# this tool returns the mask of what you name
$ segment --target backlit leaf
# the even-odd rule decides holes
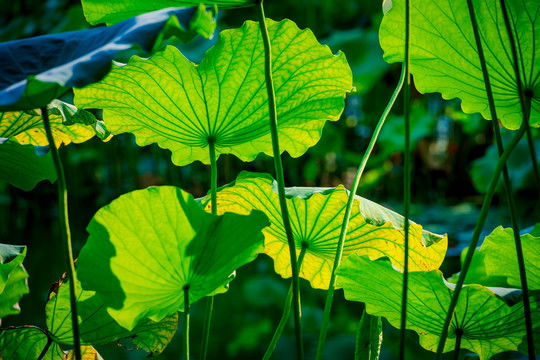
[[[131,192],[122,196],[98,211],[87,228],[90,236],[77,261],[78,273],[83,289],[96,291],[103,299],[111,316],[122,326],[131,331],[144,317],[159,321],[184,308],[184,289],[189,288],[190,304],[203,297],[224,292],[236,269],[255,258],[263,249],[263,236],[260,229],[268,225],[268,220],[260,211],[254,211],[248,216],[229,213],[222,216],[216,216],[206,213],[190,195],[175,187],[161,186]]]
[[[11,328],[0,330],[0,359],[19,360],[33,360],[38,359],[40,354],[44,350],[47,343],[47,337],[43,330],[35,327],[26,327],[24,328]],[[53,342],[43,358],[43,360],[64,360],[64,354],[58,345]]]
[[[81,346],[81,352],[82,360],[103,360],[103,359],[97,351],[97,350],[90,346]],[[75,350],[71,350],[67,355],[66,360],[74,360],[76,359],[74,351]]]
[[[309,281],[314,288],[328,288],[349,191],[342,186],[335,188],[286,188],[288,207],[298,256],[302,247],[308,247],[300,270],[300,276]],[[231,212],[247,215],[253,208],[262,211],[270,218],[271,226],[263,230],[265,237],[265,253],[274,259],[275,271],[284,277],[291,277],[289,250],[286,236],[282,221],[276,183],[268,174],[261,174],[242,172],[234,183],[221,189],[217,195],[218,213]],[[356,196],[344,248],[344,257],[354,254],[367,254],[373,258],[390,257],[396,266],[402,267],[404,242],[403,221],[402,216],[366,199]],[[409,268],[414,271],[426,271],[436,269],[440,266],[445,256],[447,245],[447,237],[425,232],[420,225],[412,223],[410,229],[410,261]]]
[[[96,295],[95,291],[86,291],[81,289],[80,282],[77,282],[76,294],[79,319],[79,332],[82,345],[96,345],[116,341],[122,338],[132,337],[135,345],[151,353],[161,353],[169,343],[177,330],[179,314],[175,313],[159,322],[155,322],[149,319],[143,319],[131,332],[121,326],[108,314],[102,298]],[[64,282],[58,288],[57,292],[52,292],[46,308],[47,327],[52,338],[57,342],[62,344],[73,345],[73,338],[69,286],[69,282]]]
[[[483,77],[466,1],[440,0],[417,0],[411,6],[411,17],[412,21],[410,39],[411,72],[414,76],[415,85],[421,93],[440,92],[444,99],[461,98],[463,110],[468,113],[479,112],[487,119],[491,119]],[[495,0],[473,0],[492,88],[497,112],[505,128],[516,129],[520,126],[522,117],[510,45],[499,1]],[[540,2],[536,0],[506,0],[510,21],[518,31],[514,31],[518,49],[519,66],[524,89],[532,94],[532,107],[530,117],[530,125],[540,126],[540,60],[537,41],[540,36]],[[385,60],[391,63],[404,61],[404,10],[404,0],[394,0],[392,8],[384,17],[380,30],[380,38]]]
[[[216,45],[208,51],[201,65],[194,65],[175,48],[170,46],[150,59],[132,57],[127,65],[114,68],[102,81],[75,92],[75,104],[81,108],[104,108],[103,117],[108,129],[114,134],[133,132],[140,146],[157,142],[162,147],[172,151],[172,161],[177,165],[185,165],[197,160],[209,164],[209,142],[214,142],[217,155],[231,153],[244,161],[252,161],[261,151],[272,156],[272,146],[268,117],[267,94],[264,72],[264,50],[258,23],[248,21],[239,29],[222,31]],[[279,126],[281,149],[297,158],[319,140],[323,126],[327,120],[338,120],[344,106],[344,96],[352,89],[352,75],[344,54],[333,55],[329,48],[319,44],[310,30],[300,30],[292,21],[286,20],[279,22],[268,20],[268,30],[273,43],[273,71]]]
[[[364,310],[357,330],[356,339],[355,360],[378,360],[383,339],[382,322],[380,317],[370,315]]]
[[[48,151],[48,148],[37,148],[31,145],[20,145],[17,141],[9,139],[0,139],[0,162],[3,166],[0,166],[0,182],[6,182],[23,190],[28,191],[34,188],[39,181],[48,180],[52,183],[56,180],[56,173],[51,155]]]
[[[477,285],[466,285],[461,292],[451,324],[444,351],[454,350],[456,337],[455,331],[460,328],[463,332],[461,347],[476,352],[482,360],[504,351],[516,350],[526,333],[523,308],[523,304],[519,299],[521,291],[516,289],[492,289]],[[338,283],[344,290],[346,299],[364,302],[368,313],[375,316],[384,316],[395,327],[400,327],[402,283],[403,274],[393,269],[392,264],[387,260],[372,261],[364,256],[353,255],[344,260],[338,272]],[[413,272],[409,274],[407,328],[416,331],[420,337],[420,345],[431,352],[436,350],[446,314],[451,300],[453,285],[446,282],[441,272],[436,270],[427,272]],[[530,298],[534,327],[540,326],[540,293],[534,292]]]
[[[108,72],[111,66],[111,61],[118,53],[136,47],[150,52],[157,44],[155,39],[162,40],[164,27],[169,33],[174,33],[173,28],[181,26],[181,30],[199,26],[195,24],[190,25],[191,18],[197,13],[197,8],[186,8],[182,9],[166,9],[138,16],[109,27],[99,27],[91,29],[42,36],[0,43],[0,111],[8,111],[40,108],[45,106],[54,99],[58,98],[72,87],[82,87],[99,80]]]
[[[16,267],[11,272],[3,290],[0,294],[0,319],[8,315],[14,315],[19,314],[21,310],[18,303],[23,295],[30,293],[28,286],[27,279],[29,276],[22,264]]]

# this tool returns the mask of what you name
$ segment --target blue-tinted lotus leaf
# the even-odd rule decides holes
[[[116,341],[123,338],[131,337],[135,345],[151,353],[161,353],[170,342],[177,329],[178,323],[178,314],[175,313],[159,322],[155,322],[149,319],[144,319],[131,331],[122,327],[108,314],[102,298],[93,291],[85,291],[80,286],[80,282],[76,282],[76,289],[77,307],[79,318],[79,331],[81,343],[85,345],[96,345]],[[47,327],[51,336],[57,343],[69,345],[73,345],[73,338],[69,286],[69,282],[65,282],[58,287],[56,292],[52,292],[45,309],[46,313]]]
[[[479,112],[485,119],[491,119],[481,67],[468,9],[466,1],[440,0],[417,0],[411,7],[410,59],[416,87],[421,93],[440,92],[444,99],[461,98],[463,110],[468,113]],[[499,0],[477,0],[473,2],[478,23],[498,116],[506,128],[517,129],[520,125],[523,117],[520,104],[516,78],[513,68],[512,53]],[[538,56],[538,40],[540,36],[540,2],[536,0],[506,0],[518,50],[518,61],[524,89],[532,95],[532,107],[530,117],[530,125],[540,126],[540,56]],[[380,29],[380,38],[385,60],[391,63],[404,61],[405,0],[394,0],[392,8],[384,17]]]
[[[44,331],[35,327],[25,327],[23,328],[11,328],[0,330],[0,359],[21,360],[33,360],[38,359],[41,353],[44,349],[47,343],[47,337]],[[64,360],[65,355],[62,351],[59,345],[52,343],[42,360]]]
[[[28,191],[34,188],[39,181],[48,180],[52,183],[56,180],[56,174],[52,158],[47,148],[40,147],[36,147],[32,145],[22,145],[14,140],[0,138],[0,162],[3,166],[0,166],[0,182],[6,182],[23,190]]]
[[[170,32],[175,23],[185,29],[190,29],[190,21],[197,11],[195,7],[181,9],[166,9],[138,16],[109,27],[101,27],[90,29],[42,36],[7,42],[0,44],[0,111],[8,111],[41,108],[73,87],[82,87],[100,80],[110,69],[112,59],[120,52],[136,47],[148,52],[157,45],[156,39],[161,39],[164,28]]]
[[[514,237],[512,228],[506,228],[498,227],[490,235],[486,237],[480,249],[480,252],[484,258],[486,272],[489,277],[506,277],[509,285],[513,287],[521,288],[521,283]],[[532,233],[521,235],[522,248],[524,257],[528,288],[540,291],[540,234],[534,235],[534,232],[540,230],[540,224],[536,224],[535,228]]]
[[[225,292],[237,268],[253,260],[263,249],[263,236],[261,229],[268,225],[268,220],[262,212],[254,211],[247,215],[228,213],[221,216],[212,215],[204,211],[192,196],[175,187],[161,186],[131,192],[122,196],[98,211],[88,226],[89,238],[77,261],[79,278],[83,289],[95,291],[102,297],[108,312],[121,326],[131,330],[146,317],[158,322],[184,308],[184,289],[188,289],[190,304],[203,297]]]
[[[48,111],[51,128],[55,142],[56,147],[63,145],[67,145],[72,142],[77,143],[81,143],[91,138],[95,135],[95,118],[92,114],[85,110],[78,110],[72,105],[57,100],[53,100],[49,105]],[[40,146],[49,146],[48,139],[47,139],[40,108],[35,110],[17,111],[0,113],[0,137],[17,139],[18,144]]]
[[[309,281],[314,288],[328,288],[341,228],[349,193],[342,185],[336,188],[306,188],[298,187],[286,189],[287,200],[292,229],[298,255],[303,247],[307,248],[299,273],[301,277]],[[270,220],[271,226],[263,230],[265,237],[265,253],[274,259],[275,271],[283,277],[291,277],[289,250],[280,210],[276,182],[270,175],[242,172],[234,182],[220,189],[217,195],[218,213],[234,212],[245,215],[254,209],[264,212]],[[402,267],[404,242],[403,217],[397,213],[356,195],[343,252],[344,257],[355,253],[368,255],[374,258],[389,257],[396,266]],[[426,271],[436,269],[440,266],[445,256],[447,245],[447,237],[427,232],[419,225],[411,223],[410,232],[410,268],[419,271]]]
[[[94,25],[101,23],[113,24],[133,16],[173,6],[176,7],[192,7],[200,4],[204,4],[209,6],[216,5],[220,8],[229,8],[251,6],[256,1],[252,0],[206,0],[202,1],[194,0],[155,0],[151,1],[129,0],[108,1],[106,0],[82,0],[83,11],[88,22]]]
[[[462,329],[461,347],[477,353],[482,360],[504,351],[515,351],[526,333],[523,306],[520,289],[509,289],[487,288],[479,285],[465,285],[461,292],[450,327],[448,338],[445,345],[444,353],[455,349],[456,329]],[[400,327],[403,272],[396,271],[388,260],[371,261],[367,256],[353,255],[344,260],[338,272],[338,284],[343,287],[346,299],[365,303],[367,312],[372,315],[385,317],[394,327]],[[454,285],[445,281],[441,272],[435,270],[427,272],[410,272],[409,279],[406,328],[418,332],[420,339],[420,345],[431,352],[436,350],[453,291]],[[533,322],[535,327],[540,326],[540,293],[532,292],[530,298]]]
[[[268,117],[267,94],[264,72],[264,48],[258,23],[248,21],[239,29],[222,31],[215,46],[208,51],[200,65],[191,64],[175,47],[169,46],[149,59],[133,56],[127,65],[114,68],[102,81],[75,92],[75,104],[80,108],[102,108],[105,125],[114,134],[133,132],[139,145],[157,143],[161,147],[171,150],[173,163],[182,166],[197,160],[210,164],[209,141],[214,142],[217,155],[230,153],[245,161],[251,161],[260,153],[273,154]],[[352,87],[352,74],[343,53],[334,56],[328,47],[320,45],[310,30],[300,30],[292,21],[286,20],[279,22],[268,20],[268,29],[272,44],[273,70],[281,150],[289,152],[291,156],[298,157],[319,140],[323,126],[327,120],[338,120],[344,106],[344,98]]]

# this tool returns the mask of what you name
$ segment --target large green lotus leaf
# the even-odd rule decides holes
[[[34,360],[39,358],[39,356],[44,349],[47,343],[47,337],[44,331],[35,327],[24,327],[22,328],[11,328],[0,330],[0,359],[19,360]],[[62,351],[59,345],[53,342],[43,358],[43,360],[63,360],[65,355]]]
[[[466,1],[440,0],[417,0],[411,7],[410,57],[411,61],[411,72],[414,76],[415,85],[420,92],[440,92],[444,99],[461,98],[463,110],[468,113],[480,112],[484,118],[491,119],[482,72]],[[516,79],[512,64],[512,54],[499,0],[474,0],[474,4],[493,92],[497,113],[504,126],[510,129],[516,129],[520,126],[522,117]],[[521,76],[525,89],[533,94],[530,124],[534,126],[540,126],[540,60],[537,41],[540,36],[540,21],[538,17],[540,2],[536,0],[506,0],[510,21],[518,31],[513,31],[517,42],[519,63]],[[404,61],[404,15],[405,9],[404,0],[394,0],[392,8],[384,17],[380,29],[380,38],[385,60],[391,63]]]
[[[172,151],[172,161],[179,166],[198,160],[208,164],[210,160],[208,143],[214,141],[217,154],[231,153],[245,161],[252,161],[260,151],[272,156],[272,146],[268,117],[267,94],[264,72],[264,50],[258,23],[248,21],[240,29],[221,31],[217,44],[209,50],[200,65],[194,65],[175,48],[170,46],[150,59],[144,59],[134,56],[124,67],[116,67],[100,82],[75,92],[75,104],[81,108],[104,108],[103,118],[108,129],[114,134],[133,132],[139,145],[147,145],[156,142],[162,147]],[[328,47],[319,44],[310,30],[300,30],[292,21],[286,20],[279,22],[268,20],[268,29],[272,42],[273,70],[281,149],[296,158],[319,140],[324,123],[328,120],[338,120],[344,106],[344,96],[352,89],[352,75],[344,55],[333,55]]]
[[[0,44],[0,111],[9,111],[42,108],[54,99],[58,98],[72,87],[82,87],[99,80],[109,71],[113,59],[121,52],[136,47],[148,52],[153,50],[166,35],[175,35],[187,29],[196,29],[199,25],[190,21],[198,12],[198,8],[184,8],[180,9],[166,9],[138,16],[109,27],[102,27],[42,36],[7,42]]]
[[[521,288],[520,274],[517,259],[517,255],[514,237],[512,228],[506,228],[498,227],[490,235],[486,237],[479,251],[484,257],[486,272],[488,276],[502,276],[506,277],[509,285],[515,287]],[[540,290],[540,234],[533,234],[530,233],[521,235],[521,239],[527,277],[527,284],[529,289]],[[534,232],[540,230],[540,224],[536,224]]]
[[[488,359],[492,356],[503,351],[516,350],[526,333],[523,309],[523,304],[516,295],[517,289],[492,289],[477,285],[467,285],[462,289],[451,324],[444,351],[454,350],[456,337],[455,329],[463,330],[461,347],[478,353],[481,359]],[[366,256],[353,255],[344,260],[338,272],[338,283],[344,290],[346,299],[364,302],[368,313],[375,316],[384,316],[395,327],[400,327],[402,286],[403,274],[393,268],[391,263],[387,260],[372,261]],[[431,351],[436,351],[446,314],[451,300],[453,285],[446,282],[441,272],[436,270],[428,272],[413,272],[409,274],[407,328],[419,333],[421,346]],[[530,297],[533,321],[537,328],[540,323],[540,294],[536,292]]]
[[[314,288],[328,288],[348,196],[348,191],[342,186],[335,188],[292,188],[286,189],[288,197],[287,202],[298,256],[303,246],[307,248],[300,270],[300,276],[309,281]],[[291,277],[289,248],[282,221],[276,183],[270,175],[242,172],[234,183],[221,189],[217,195],[218,213],[231,212],[245,214],[254,209],[263,211],[270,220],[271,226],[263,230],[265,237],[265,253],[274,259],[275,271],[283,277]],[[343,252],[344,257],[355,253],[368,255],[374,258],[389,257],[396,266],[402,268],[404,240],[403,219],[400,215],[366,199],[356,195]],[[447,237],[433,234],[422,230],[421,226],[411,222],[410,233],[410,270],[423,271],[437,269],[443,261],[447,246]]]
[[[0,319],[6,316],[19,314],[21,310],[18,303],[24,294],[28,294],[29,290],[27,280],[29,276],[22,264],[16,267],[11,272],[3,290],[0,294]]]
[[[216,5],[222,8],[227,8],[249,6],[256,2],[253,0],[216,0],[212,1],[184,0],[155,0],[151,1],[129,0],[119,0],[115,1],[99,0],[82,0],[83,11],[88,22],[94,25],[101,23],[113,24],[131,17],[160,9],[171,7],[190,7],[197,6],[202,3],[208,5]]]
[[[132,337],[135,345],[151,353],[161,353],[169,343],[177,330],[179,314],[175,313],[159,322],[155,322],[149,319],[143,319],[131,332],[121,326],[108,314],[102,298],[96,295],[95,291],[85,291],[80,286],[80,282],[76,282],[76,289],[77,307],[79,318],[79,329],[81,344],[86,345],[96,345],[116,341],[123,338]],[[47,327],[52,338],[57,342],[61,344],[73,345],[69,282],[64,282],[51,295],[45,309],[46,311]]]
[[[62,102],[56,101],[56,106],[49,111],[49,119],[56,147],[63,145],[67,145],[72,142],[77,143],[81,143],[93,137],[95,132],[91,125],[83,125],[95,123],[95,119],[90,113],[85,110],[79,110],[71,105]],[[0,113],[0,137],[7,138],[14,138],[21,144],[27,144],[37,146],[45,146],[49,145],[46,135],[40,108],[29,111],[20,111]],[[85,120],[78,120],[81,116]]]
[[[235,270],[246,263],[252,261],[263,249],[263,236],[260,230],[269,224],[266,216],[259,211],[254,211],[248,216],[229,213],[222,216],[216,216],[206,213],[190,195],[175,187],[161,186],[131,192],[122,196],[98,211],[88,226],[89,238],[78,259],[78,274],[83,289],[95,291],[102,297],[109,313],[121,326],[131,330],[143,319],[148,318],[158,321],[184,308],[184,289],[188,288],[190,304],[208,295],[225,292]]]
[[[52,183],[56,180],[56,174],[52,158],[49,152],[43,153],[49,149],[35,147],[31,145],[22,145],[14,140],[0,138],[0,162],[3,166],[0,166],[0,182],[6,182],[23,190],[28,191],[34,188],[39,181],[48,180]]]

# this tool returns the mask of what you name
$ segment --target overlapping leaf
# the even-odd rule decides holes
[[[514,237],[512,228],[503,229],[502,227],[494,230],[490,235],[486,237],[479,251],[483,256],[487,275],[491,277],[496,276],[502,276],[506,277],[509,285],[515,287],[521,288],[521,283]],[[540,224],[536,224],[535,228],[532,233],[521,235],[522,246],[526,270],[528,287],[529,289],[540,290],[540,233]]]
[[[22,296],[29,293],[27,282],[28,274],[22,265],[22,263],[26,255],[26,246],[20,246],[10,245],[4,244],[0,244],[0,319],[8,315],[12,315],[20,313],[20,309],[18,303]]]
[[[176,48],[170,47],[148,59],[133,57],[126,66],[116,67],[100,82],[76,92],[75,103],[80,108],[103,108],[105,124],[113,134],[132,132],[141,146],[156,142],[162,147],[171,150],[173,162],[178,165],[186,165],[196,160],[209,163],[209,142],[214,142],[217,154],[231,153],[245,161],[252,161],[260,151],[272,156],[272,145],[269,131],[267,97],[264,73],[264,49],[258,24],[249,20],[241,28],[221,32],[217,44],[207,52],[201,64],[197,66],[188,61]],[[301,155],[320,138],[323,125],[328,120],[338,120],[344,106],[344,97],[352,87],[351,71],[343,54],[333,55],[329,48],[319,44],[310,30],[301,30],[290,20],[276,22],[268,19],[268,30],[272,41],[273,75],[276,94],[281,149],[296,157]]]
[[[163,30],[174,33],[173,29],[182,27],[178,31],[198,26],[189,22],[197,12],[197,8],[166,9],[142,15],[122,22],[108,28],[102,27],[78,31],[55,34],[7,42],[0,44],[0,111],[8,111],[40,108],[45,106],[52,100],[59,97],[72,87],[82,87],[99,80],[109,71],[112,59],[120,52],[136,46],[150,52],[156,44],[156,39],[163,39]]]
[[[411,72],[414,76],[416,86],[420,92],[440,92],[445,99],[461,98],[463,110],[468,113],[479,112],[487,119],[491,119],[483,77],[466,1],[438,0],[418,0],[411,5],[411,25],[410,42]],[[521,123],[522,116],[516,79],[512,64],[512,54],[499,0],[477,0],[473,2],[480,29],[480,33],[498,115],[504,126],[510,129],[517,129]],[[532,95],[532,107],[530,117],[530,125],[540,126],[540,58],[537,53],[537,40],[540,36],[540,3],[536,0],[507,0],[507,5],[511,22],[513,27],[518,49],[519,66],[524,89]],[[392,63],[404,61],[404,14],[405,8],[403,0],[394,0],[392,9],[386,14],[380,28],[380,38],[385,60]]]
[[[56,146],[67,145],[72,142],[79,143],[86,141],[94,136],[95,132],[90,124],[95,123],[95,118],[88,112],[84,110],[79,110],[71,105],[56,100],[56,106],[49,109],[49,119]],[[0,113],[0,137],[7,138],[14,138],[21,144],[27,144],[37,146],[48,146],[49,144],[47,139],[40,108],[29,111],[20,111]],[[77,118],[85,118],[80,120]]]
[[[215,216],[207,213],[194,201],[192,196],[175,187],[164,186],[131,192],[122,196],[97,212],[88,227],[90,236],[78,259],[78,273],[83,289],[95,291],[103,298],[109,314],[122,326],[131,331],[142,319],[149,318],[157,322],[184,308],[184,290],[188,289],[191,304],[204,296],[225,292],[232,275],[237,268],[254,259],[263,249],[263,236],[260,229],[268,225],[268,220],[260,211],[254,211],[248,216],[229,213],[222,216]]]
[[[202,3],[208,5],[216,5],[222,8],[227,8],[249,6],[253,4],[255,0],[216,0],[212,1],[184,0],[155,0],[151,1],[129,0],[119,0],[115,1],[99,0],[82,0],[83,11],[89,23],[95,25],[101,23],[113,24],[133,16],[143,14],[148,12],[170,7],[190,7],[197,6]]]
[[[463,288],[458,301],[444,351],[454,350],[456,337],[455,330],[462,329],[461,347],[476,352],[483,360],[503,351],[516,350],[526,333],[522,301],[515,301],[518,290],[495,293],[490,289],[479,285],[468,285]],[[386,260],[372,261],[365,256],[354,255],[344,260],[338,272],[338,284],[343,287],[346,299],[365,302],[368,314],[386,317],[393,326],[399,327],[401,316],[402,273],[395,270],[390,262]],[[420,337],[420,344],[425,348],[432,351],[436,350],[453,291],[451,285],[444,280],[441,272],[437,270],[428,272],[413,272],[409,274],[407,328],[416,331]],[[540,293],[534,292],[530,298],[534,326],[538,327],[540,323]]]
[[[17,141],[8,139],[0,139],[0,162],[2,165],[0,168],[0,182],[6,182],[23,190],[28,191],[34,188],[39,181],[48,180],[52,183],[56,180],[56,174],[52,158],[47,148],[41,148],[30,145],[20,145]]]
[[[38,359],[42,351],[44,350],[47,343],[47,337],[44,331],[35,327],[18,328],[4,329],[0,332],[0,359],[21,360],[33,360]],[[64,360],[64,354],[58,344],[52,343],[45,355],[42,360]]]
[[[143,319],[131,332],[122,327],[108,314],[102,298],[96,295],[94,291],[85,291],[81,289],[80,283],[76,282],[76,294],[79,319],[79,331],[81,343],[85,345],[97,345],[115,341],[122,338],[133,337],[133,344],[151,353],[161,353],[170,342],[177,329],[178,323],[178,314],[175,313],[159,322],[155,322],[149,319]],[[53,292],[46,306],[47,327],[52,338],[57,342],[61,344],[73,345],[69,283],[63,283],[58,288],[56,293]]]
[[[303,247],[307,248],[300,270],[300,276],[309,281],[314,288],[328,288],[348,196],[348,192],[342,185],[336,188],[286,188],[288,206],[297,252],[298,254]],[[271,226],[263,230],[265,237],[265,253],[273,258],[276,272],[285,277],[291,277],[289,250],[281,215],[275,181],[268,175],[242,172],[234,183],[221,189],[217,195],[218,213],[231,212],[245,214],[254,209],[263,211],[270,218]],[[403,220],[402,216],[366,199],[356,196],[343,253],[345,257],[355,253],[368,255],[374,258],[389,257],[396,266],[402,267],[404,241]],[[447,237],[425,232],[420,225],[412,223],[410,229],[410,263],[409,268],[413,271],[425,271],[437,269],[443,261],[447,246]]]

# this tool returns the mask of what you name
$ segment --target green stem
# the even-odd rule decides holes
[[[400,360],[405,359],[405,343],[406,327],[407,305],[408,283],[409,244],[409,223],[411,195],[411,165],[410,142],[410,89],[411,85],[410,72],[410,0],[406,0],[405,9],[405,52],[404,63],[406,83],[404,89],[404,115],[405,137],[404,166],[404,258],[403,279],[402,296],[401,317],[400,340],[400,349],[399,356]]]
[[[301,317],[301,312],[299,288],[299,280],[296,253],[296,248],[291,226],[286,202],[284,181],[283,168],[281,160],[281,152],[279,147],[278,130],[278,123],[272,72],[271,45],[265,20],[263,4],[263,0],[257,0],[258,15],[265,53],[265,80],[267,89],[268,97],[269,116],[276,178],[278,186],[278,193],[283,222],[288,241],[291,264],[292,278],[294,319],[295,331],[295,340],[297,359],[303,359],[304,355],[303,347]]]
[[[458,328],[458,329],[455,330],[456,340],[454,352],[454,360],[459,360],[460,349],[461,347],[461,343],[463,332],[463,330]]]
[[[469,245],[457,283],[454,290],[442,330],[437,350],[437,359],[441,358],[450,325],[464,281],[472,260],[473,255],[478,244],[479,238],[485,223],[495,191],[495,189],[505,163],[515,147],[521,139],[525,132],[527,123],[523,122],[521,126],[500,157],[490,180],[485,198]]]
[[[530,124],[527,129],[527,136],[529,151],[531,156],[531,160],[533,165],[533,171],[535,176],[536,184],[537,191],[540,197],[540,176],[538,166],[535,146],[534,141],[532,134]]]
[[[217,215],[217,161],[215,147],[215,139],[209,136],[208,140],[210,156],[211,174],[211,210],[213,215]],[[201,359],[205,360],[207,355],[207,351],[209,339],[211,321],[213,310],[214,300],[214,296],[209,296],[206,300],[205,314],[204,321],[202,338],[201,343]]]
[[[505,0],[500,0],[504,20],[512,51],[513,63],[514,70],[523,118],[522,119],[526,130],[529,129],[529,122],[532,96],[532,89],[527,89],[527,94],[525,94],[520,76],[517,50],[512,28],[510,22],[506,5]],[[528,355],[530,360],[535,360],[535,353],[532,322],[530,301],[523,253],[521,241],[519,234],[519,229],[515,228],[514,233],[517,257],[520,274],[521,285],[523,293],[523,300],[525,316],[525,321],[527,333],[527,339]],[[533,155],[533,161],[536,165],[535,155]]]
[[[184,289],[184,304],[183,327],[183,360],[189,360],[189,318],[190,320],[189,311],[190,307],[189,298],[189,285],[185,285],[183,291]]]
[[[316,359],[319,360],[323,358],[324,349],[335,289],[335,284],[337,277],[336,271],[340,265],[342,258],[344,244],[346,237],[355,196],[364,170],[382,128],[389,113],[393,106],[398,95],[402,88],[405,77],[405,73],[403,69],[402,70],[399,81],[384,111],[381,116],[359,166],[350,192],[338,241],[336,253],[325,304],[318,345]]]
[[[59,217],[66,263],[69,282],[71,312],[74,343],[75,359],[80,360],[82,359],[80,347],[78,316],[75,288],[76,288],[75,270],[70,229],[69,222],[67,196],[67,190],[64,172],[58,150],[55,145],[51,129],[47,107],[41,109],[46,134],[53,160],[57,176],[57,182],[59,209]]]
[[[290,315],[290,311],[292,302],[292,286],[290,286],[285,303],[283,313],[277,328],[265,354],[262,360],[269,360],[271,357],[288,321]],[[299,255],[298,262],[298,267],[301,268],[301,264],[307,249],[307,247],[303,247]]]

